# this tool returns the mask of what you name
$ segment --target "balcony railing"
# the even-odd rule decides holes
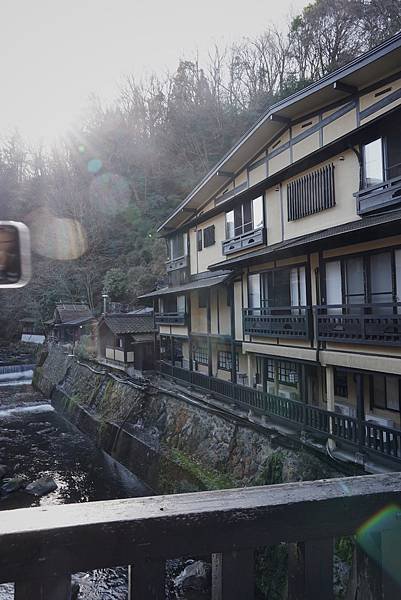
[[[167,324],[186,325],[186,313],[170,312],[172,313],[157,313],[155,316],[155,320],[156,324]]]
[[[261,228],[256,230],[251,231],[222,242],[222,250],[224,255],[231,254],[243,250],[243,249],[252,247],[266,243],[266,228]]]
[[[166,262],[166,268],[167,272],[169,272],[188,267],[188,255],[184,255],[184,256],[174,259],[172,259]]]
[[[306,339],[310,337],[310,307],[304,306],[293,306],[289,307],[275,307],[249,308],[243,309],[243,325],[245,334],[253,336],[257,336],[283,338],[295,338]]]
[[[106,567],[129,566],[128,600],[163,600],[166,596],[166,559],[188,556],[212,556],[212,600],[255,600],[255,547],[298,544],[288,547],[288,599],[334,599],[334,539],[358,533],[355,555],[356,583],[366,574],[363,589],[366,597],[387,600],[399,598],[399,586],[395,583],[400,569],[399,549],[401,534],[398,516],[401,493],[401,473],[386,474],[207,492],[18,509],[3,512],[0,527],[0,583],[15,582],[15,600],[71,600],[71,574]],[[366,523],[385,510],[382,520],[377,518],[366,532]],[[364,552],[368,541],[370,557]],[[363,563],[365,571],[358,571]]]
[[[381,209],[397,205],[401,203],[401,176],[398,176],[376,185],[365,188],[355,193],[357,205],[357,213],[360,215],[366,214]]]
[[[317,339],[321,341],[330,341],[363,344],[401,346],[401,303],[381,303],[377,304],[320,305],[315,307],[316,317]]]
[[[380,425],[375,423],[336,413],[299,401],[273,395],[250,387],[237,384],[171,365],[170,363],[160,362],[160,372],[191,385],[207,390],[222,400],[231,403],[236,403],[271,417],[279,422],[290,423],[297,429],[311,432],[319,437],[325,438],[330,437],[351,446],[401,462],[401,430]]]

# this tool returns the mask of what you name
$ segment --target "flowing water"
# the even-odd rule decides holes
[[[29,385],[32,372],[32,365],[14,366],[0,366],[0,463],[8,466],[12,474],[22,476],[29,482],[45,474],[52,476],[58,486],[57,490],[41,498],[35,498],[23,492],[15,492],[0,499],[0,511],[31,506],[69,503],[143,496],[152,492],[130,472],[107,456],[88,439],[53,410],[50,404]],[[74,575],[74,580],[80,584],[79,600],[127,600],[127,573],[124,567]],[[11,600],[13,596],[13,585],[2,585],[0,589],[0,600]]]

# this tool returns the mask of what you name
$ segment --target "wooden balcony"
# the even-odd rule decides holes
[[[166,262],[166,269],[168,273],[172,271],[183,269],[187,268],[189,264],[188,255],[184,255],[184,256],[174,259],[172,259]]]
[[[393,207],[401,203],[401,176],[398,176],[376,185],[365,188],[355,193],[357,205],[357,214],[362,215],[389,207]]]
[[[186,313],[171,312],[173,313],[157,313],[155,316],[155,320],[156,324],[163,325],[163,324],[186,325]]]
[[[245,233],[228,240],[222,241],[222,249],[223,255],[227,255],[235,253],[240,251],[244,249],[264,244],[266,243],[266,228],[261,228],[256,230]]]
[[[396,581],[401,570],[401,554],[397,550],[401,541],[399,509],[401,498],[401,473],[386,474],[218,491],[41,507],[3,511],[0,526],[0,583],[15,582],[15,600],[71,600],[71,574],[105,567],[128,566],[130,575],[128,598],[132,600],[165,600],[166,559],[187,556],[210,556],[212,564],[212,600],[254,600],[255,547],[288,544],[288,600],[334,600],[333,581],[334,541],[343,536],[357,535],[355,570],[364,563],[365,571],[356,571],[355,586],[359,580],[359,574],[370,574],[363,586],[365,597],[392,600],[399,597],[399,587]],[[366,525],[374,515],[376,520],[366,533]],[[385,518],[376,518],[385,510]]]
[[[322,305],[314,307],[316,312],[316,318],[317,340],[322,341],[329,341],[360,344],[401,346],[401,303],[381,303],[378,304]]]
[[[161,373],[172,377],[178,380],[207,391],[228,404],[235,403],[247,409],[251,409],[260,414],[265,414],[278,423],[291,424],[295,430],[309,432],[318,439],[332,438],[347,448],[365,452],[374,456],[378,456],[395,461],[398,466],[401,462],[401,430],[333,412],[299,401],[271,394],[243,385],[236,384],[214,377],[210,377],[204,374],[179,367],[161,361],[159,368]]]
[[[244,334],[255,336],[283,338],[289,338],[306,339],[310,338],[310,307],[304,306],[291,306],[293,307],[255,308],[249,308],[243,309],[243,322]]]

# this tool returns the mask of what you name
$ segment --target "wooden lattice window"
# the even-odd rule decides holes
[[[321,168],[298,179],[293,181],[287,185],[287,198],[288,220],[293,221],[319,212],[335,206],[334,164],[328,164]]]

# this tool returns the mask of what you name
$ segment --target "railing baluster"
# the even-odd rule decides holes
[[[254,596],[254,549],[242,549],[229,552],[212,555],[212,600],[253,600]]]
[[[65,575],[65,576],[53,577],[42,580],[18,581],[15,584],[14,600],[71,600],[71,575]]]
[[[334,547],[332,539],[316,540],[289,545],[288,584],[288,600],[309,600],[316,599],[333,600],[334,596],[333,591],[333,553]]]
[[[166,567],[165,560],[145,559],[140,560],[129,566],[128,595],[128,600],[165,600],[166,595],[165,588]]]

